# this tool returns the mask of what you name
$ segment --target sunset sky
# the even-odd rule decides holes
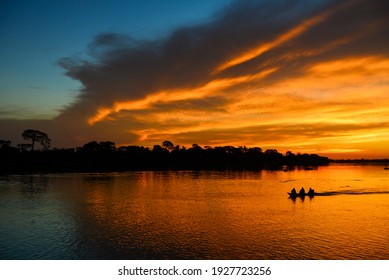
[[[284,153],[289,150],[298,153],[315,153],[336,158],[389,158],[389,2],[361,0],[341,1],[270,1],[260,0],[236,1],[222,0],[170,1],[144,0],[122,1],[6,1],[0,2],[0,140],[12,140],[12,146],[23,142],[22,131],[29,128],[45,131],[52,140],[52,147],[77,147],[91,141],[113,141],[118,145],[132,145],[151,146],[168,139],[175,144],[188,147],[195,143],[201,146],[239,146],[272,148]]]

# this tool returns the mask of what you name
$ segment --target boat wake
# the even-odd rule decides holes
[[[331,191],[325,192],[315,193],[315,196],[327,196],[344,195],[361,195],[380,194],[389,194],[389,191],[371,191],[353,190],[347,190],[345,191]]]

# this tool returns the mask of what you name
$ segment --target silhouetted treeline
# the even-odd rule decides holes
[[[286,169],[296,166],[312,166],[325,165],[329,163],[329,159],[315,154],[295,154],[289,151],[284,155],[272,148],[264,151],[260,148],[253,148],[226,146],[213,148],[208,146],[204,147],[194,144],[189,148],[175,146],[169,141],[164,141],[162,145],[156,145],[152,148],[137,146],[122,146],[117,148],[114,143],[109,141],[101,142],[92,141],[78,148],[64,149],[27,150],[4,144],[0,147],[0,167],[2,173],[25,172],[93,172],[139,170],[209,170],[232,169],[247,169],[251,170],[270,169]]]

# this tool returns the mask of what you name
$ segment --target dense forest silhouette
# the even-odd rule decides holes
[[[327,157],[323,157],[316,154],[295,154],[289,151],[284,155],[275,149],[268,149],[264,151],[258,147],[248,148],[244,146],[235,147],[231,146],[212,147],[208,146],[202,147],[194,143],[190,148],[174,145],[169,141],[165,141],[159,145],[155,145],[151,148],[140,146],[123,146],[117,147],[113,141],[91,141],[81,147],[61,149],[50,149],[50,140],[45,133],[34,130],[25,130],[22,135],[29,143],[12,146],[10,141],[0,140],[0,163],[1,173],[36,172],[100,172],[142,170],[223,170],[227,169],[238,170],[254,170],[269,169],[286,171],[290,169],[299,168],[311,169],[320,165],[327,165],[330,161]],[[40,143],[40,149],[36,149],[36,143]]]

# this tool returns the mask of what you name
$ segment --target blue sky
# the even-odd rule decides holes
[[[47,0],[9,1],[0,2],[0,100],[1,118],[27,119],[34,118],[50,119],[57,115],[60,110],[75,99],[81,86],[79,82],[71,79],[64,75],[64,70],[56,62],[63,57],[87,57],[87,47],[92,42],[94,37],[101,33],[109,32],[126,34],[136,39],[151,39],[164,36],[172,30],[180,26],[197,24],[208,19],[214,13],[231,1],[227,0],[214,0],[182,1],[178,0],[162,1],[153,0],[109,1],[51,1]]]

